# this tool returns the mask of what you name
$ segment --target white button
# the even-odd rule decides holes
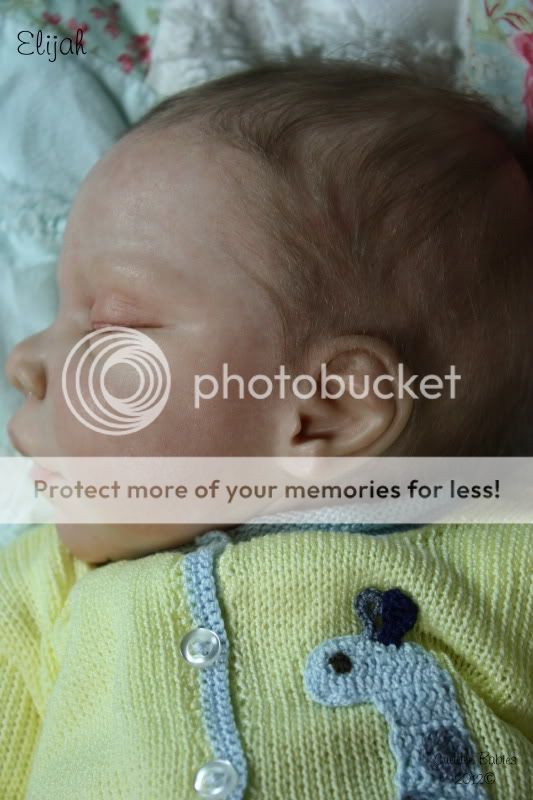
[[[218,798],[218,800],[223,800],[228,797],[236,788],[238,783],[238,775],[232,764],[226,760],[214,760],[206,764],[199,769],[195,777],[194,788],[197,794],[203,798]]]
[[[189,632],[182,640],[180,647],[181,653],[184,659],[191,665],[198,668],[208,667],[219,657],[221,649],[221,643],[217,634],[213,631],[206,628],[199,627]]]

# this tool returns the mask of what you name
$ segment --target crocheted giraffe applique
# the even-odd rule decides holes
[[[353,606],[364,627],[361,634],[335,638],[323,642],[309,654],[304,673],[304,687],[310,697],[322,705],[334,707],[372,703],[385,718],[389,727],[389,743],[397,763],[396,780],[398,800],[487,800],[487,795],[482,785],[458,782],[474,762],[474,747],[464,724],[450,676],[423,647],[409,642],[402,643],[402,637],[415,625],[418,609],[414,602],[397,587],[384,592],[367,587],[354,599]]]

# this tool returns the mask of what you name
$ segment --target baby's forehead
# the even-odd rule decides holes
[[[89,200],[96,194],[106,191],[116,194],[133,192],[145,194],[151,190],[155,193],[158,188],[166,188],[167,184],[177,185],[177,181],[182,182],[190,172],[196,173],[205,160],[204,154],[199,151],[199,147],[192,145],[188,146],[181,137],[171,137],[168,131],[160,131],[144,137],[127,135],[106,152],[90,171],[80,189],[80,194]]]
[[[116,143],[96,164],[87,177],[87,181],[103,183],[118,189],[123,187],[134,188],[146,184],[155,189],[168,184],[178,189],[193,179],[198,189],[203,188],[204,183],[212,187],[223,186],[237,173],[258,171],[256,160],[219,139],[212,137],[200,137],[192,126],[186,124],[147,132],[134,130]]]
[[[256,167],[251,156],[219,142],[200,142],[188,131],[163,130],[144,135],[126,136],[104,155],[88,174],[75,199],[64,237],[60,273],[70,261],[76,260],[82,269],[94,262],[151,263],[155,274],[158,264],[175,265],[175,270],[184,273],[196,272],[198,282],[215,281],[215,273],[224,274],[227,280],[237,280],[240,263],[249,259],[249,253],[254,252],[254,265],[269,258],[269,243],[257,214],[249,211],[244,188],[257,183]]]
[[[252,185],[260,183],[257,164],[251,156],[223,143],[212,140],[199,141],[188,128],[179,127],[141,134],[134,131],[115,144],[93,167],[81,185],[71,211],[70,228],[82,228],[95,235],[112,235],[117,228],[138,226],[151,240],[154,230],[167,237],[179,227],[196,227],[201,222],[205,236],[238,233],[247,207],[245,196]],[[252,220],[246,220],[248,229]]]

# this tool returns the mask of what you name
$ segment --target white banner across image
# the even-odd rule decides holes
[[[533,458],[199,458],[149,457],[47,458],[37,463],[22,457],[0,457],[0,524],[69,523],[159,523],[163,524],[194,523],[225,525],[268,521],[274,515],[277,521],[313,522],[319,510],[331,509],[331,521],[359,524],[482,523],[533,523]]]

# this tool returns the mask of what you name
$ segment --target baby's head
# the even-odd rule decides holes
[[[78,191],[68,222],[58,267],[60,308],[51,327],[17,345],[7,362],[8,377],[28,398],[9,425],[18,448],[39,460],[49,456],[236,456],[495,455],[515,453],[522,438],[531,370],[529,306],[533,281],[532,195],[521,154],[504,132],[499,117],[480,101],[428,85],[415,77],[354,64],[302,62],[267,66],[206,84],[164,101],[120,140],[93,168]],[[148,427],[128,436],[96,435],[69,413],[60,380],[66,357],[78,340],[94,328],[111,325],[141,329],[157,343],[170,363],[171,394],[163,411]],[[199,531],[178,526],[64,527],[60,533],[76,555],[94,563],[176,546]],[[460,380],[443,384],[440,399],[412,398],[407,390],[399,393],[400,363],[406,374],[447,376],[452,365]],[[115,396],[131,396],[139,377],[129,366],[119,366],[109,373],[105,386]],[[344,390],[336,400],[322,396],[323,372],[352,377],[360,398]],[[224,362],[246,388],[242,394],[235,379],[224,396],[199,376],[211,375],[221,383]],[[317,392],[302,382],[297,392],[277,378],[281,365],[289,376],[310,375],[317,381]],[[267,383],[255,375],[271,377],[273,390],[260,400]]]

